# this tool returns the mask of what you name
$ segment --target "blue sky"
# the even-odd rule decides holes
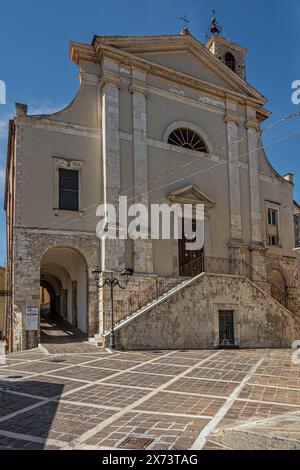
[[[238,0],[160,0],[88,0],[84,2],[77,0],[54,0],[50,1],[30,0],[2,0],[0,7],[1,24],[0,33],[0,80],[5,80],[7,87],[7,105],[0,105],[0,160],[1,210],[3,206],[3,197],[7,136],[6,125],[9,118],[14,112],[14,102],[28,103],[30,113],[41,113],[54,111],[72,101],[78,87],[77,70],[68,57],[69,44],[70,40],[90,42],[94,34],[103,35],[139,35],[178,34],[182,27],[181,16],[186,15],[191,19],[190,30],[202,43],[210,20],[212,7],[216,9],[218,19],[229,39],[248,48],[247,69],[247,80],[269,99],[267,107],[273,114],[269,120],[270,124],[285,115],[300,111],[300,105],[296,106],[291,103],[291,83],[295,80],[300,80],[299,53],[300,45],[300,5],[298,0],[288,0],[284,2],[253,0],[247,3]],[[295,197],[300,201],[300,135],[267,148],[267,153],[271,162],[281,175],[291,171],[296,177]],[[300,130],[300,116],[264,133],[265,144]],[[0,210],[0,264],[5,263],[5,212]]]

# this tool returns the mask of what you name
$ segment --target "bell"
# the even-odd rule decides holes
[[[215,18],[214,17],[211,24],[211,28],[210,29],[212,34],[219,34],[220,32],[221,31],[219,26],[218,26]]]

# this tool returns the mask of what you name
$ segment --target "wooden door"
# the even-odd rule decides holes
[[[204,272],[204,249],[198,250],[186,250],[186,243],[191,243],[196,240],[187,240],[185,234],[184,225],[184,221],[182,224],[182,238],[179,242],[179,275],[187,277],[194,277],[203,272]],[[196,232],[196,220],[193,220],[193,231]]]

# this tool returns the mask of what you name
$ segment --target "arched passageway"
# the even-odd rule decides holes
[[[41,280],[40,283],[40,299],[42,319],[50,323],[64,323],[69,325],[87,335],[88,328],[87,311],[87,268],[86,263],[82,255],[73,248],[65,247],[56,247],[48,250],[42,259],[40,269]]]

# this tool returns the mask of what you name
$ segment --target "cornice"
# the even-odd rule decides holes
[[[201,61],[207,65],[213,71],[226,80],[231,86],[235,86],[236,90],[230,90],[217,85],[212,84],[162,65],[154,63],[136,56],[128,52],[103,44],[99,38],[94,39],[94,46],[79,45],[76,43],[72,43],[71,56],[78,63],[82,60],[91,60],[94,62],[102,62],[104,57],[108,57],[122,65],[129,67],[133,66],[159,77],[179,83],[189,87],[204,91],[223,98],[227,95],[234,101],[243,104],[246,100],[260,108],[266,103],[266,99],[249,85],[232,72],[217,59],[203,46],[195,39],[190,36],[186,36],[188,39],[185,43],[177,41],[177,45],[174,43],[172,50],[188,50],[199,59],[201,54]],[[92,54],[91,47],[94,51]]]
[[[226,39],[221,38],[220,36],[214,35],[213,35],[206,45],[205,47],[209,49],[215,41],[225,46],[229,46],[228,45],[233,49],[240,52],[244,53],[244,54],[248,52],[247,48],[244,47],[237,44]]]
[[[206,46],[200,43],[192,34],[184,36],[176,35],[140,37],[96,37],[94,43],[97,41],[97,45],[107,46],[129,53],[147,52],[188,51],[192,53],[197,59],[204,63],[210,70],[214,71],[231,86],[235,85],[236,87],[241,88],[251,95],[256,97],[259,101],[267,102],[266,98],[253,87],[233,72],[209,51]],[[232,42],[228,41],[235,48],[246,52],[246,49]]]
[[[98,59],[93,46],[76,42],[71,42],[70,45],[70,57],[72,61],[79,65],[81,61],[84,61],[97,63]]]

